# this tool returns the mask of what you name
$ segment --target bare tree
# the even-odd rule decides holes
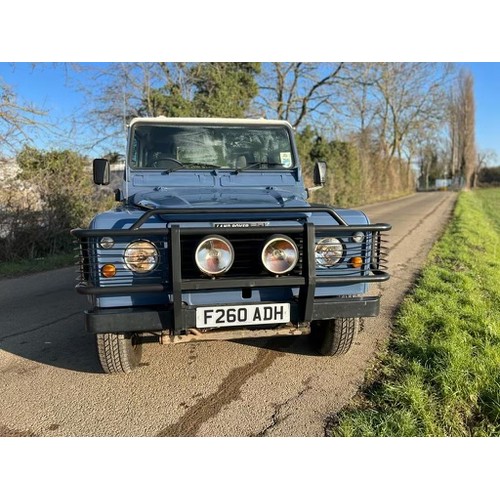
[[[460,174],[460,167],[459,160],[460,152],[459,115],[458,111],[459,109],[456,92],[452,89],[448,96],[449,102],[447,113],[448,126],[449,160],[449,169],[451,178],[455,181]]]
[[[390,62],[360,62],[347,65],[343,74],[342,89],[337,109],[341,111],[337,118],[341,117],[344,128],[343,136],[358,142],[364,171],[364,178],[371,177],[371,182],[376,184],[375,190],[383,191],[400,189],[404,191],[414,189],[414,167],[428,169],[429,161],[428,151],[425,158],[420,157],[428,149],[424,145],[437,142],[443,126],[446,122],[447,92],[453,76],[453,66],[446,64],[436,63]]]
[[[255,106],[261,111],[273,113],[277,118],[289,121],[295,127],[300,127],[309,117],[319,114],[328,114],[333,106],[337,85],[341,80],[344,63],[327,63],[283,62],[272,62],[264,65],[264,69],[260,82],[260,94]]]
[[[80,64],[71,66],[70,72],[88,72],[92,85],[81,86],[76,82],[76,88],[87,98],[81,114],[74,119],[74,127],[82,132],[81,135],[95,137],[95,140],[83,145],[84,149],[93,148],[105,144],[107,148],[123,150],[127,125],[131,118],[139,116],[153,117],[160,114],[158,95],[159,89],[166,89],[165,92],[173,92],[183,98],[190,98],[190,85],[187,80],[189,64],[183,63],[148,62],[121,62],[115,63],[92,65]]]
[[[481,170],[488,167],[489,165],[494,163],[497,159],[497,155],[495,151],[490,149],[481,150],[477,153],[477,157],[476,168],[473,176],[472,187],[476,188],[481,174]]]
[[[475,135],[475,103],[473,85],[473,78],[471,72],[466,72],[461,76],[460,85],[460,99],[462,103],[462,122],[461,127],[463,134],[463,141],[462,162],[465,179],[465,184],[466,188],[472,188],[474,173],[477,167],[477,159]]]
[[[473,83],[473,76],[469,71],[461,70],[455,86],[449,98],[450,108],[448,116],[451,147],[452,168],[463,178],[465,188],[470,189],[475,181],[474,178],[478,168],[478,159],[476,150],[475,131],[475,104]]]
[[[453,73],[451,65],[435,63],[387,62],[388,63],[358,63],[349,65],[346,69],[342,95],[344,100],[342,109],[346,126],[366,139],[370,136],[370,142],[377,142],[380,153],[389,160],[395,157],[410,162],[415,152],[429,135],[434,135],[443,123],[446,109],[446,91]]]
[[[385,135],[380,137],[381,142],[385,141],[385,150],[390,158],[396,156],[401,160],[405,155],[410,162],[414,152],[412,144],[408,139],[424,131],[427,135],[430,130],[436,131],[444,121],[446,106],[446,90],[451,74],[451,68],[447,65],[442,65],[435,63],[409,63],[382,63],[380,69],[380,76],[375,83],[379,93],[380,133]]]
[[[340,111],[345,129],[357,136],[360,137],[360,142],[363,146],[367,146],[371,138],[374,134],[374,130],[378,127],[377,118],[380,114],[380,103],[377,97],[377,92],[376,83],[379,78],[379,63],[367,62],[369,63],[357,63],[346,65],[344,71],[344,77],[341,83],[340,100],[339,98],[340,106],[336,106]]]
[[[30,128],[39,127],[41,124],[40,119],[45,113],[31,104],[22,102],[8,85],[0,80],[0,154],[12,153],[18,149],[22,143],[31,141]]]

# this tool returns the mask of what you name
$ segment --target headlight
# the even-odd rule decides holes
[[[195,260],[198,267],[202,272],[210,276],[220,275],[228,271],[231,267],[234,261],[234,250],[230,242],[226,239],[220,236],[208,236],[201,241],[195,252]]]
[[[318,267],[328,268],[333,266],[338,263],[343,256],[344,252],[344,247],[341,241],[336,238],[330,237],[321,239],[316,243],[315,250],[315,259]]]
[[[152,271],[158,265],[159,259],[158,251],[155,245],[148,241],[142,240],[141,240],[130,243],[125,251],[124,259],[127,267],[132,271],[138,273],[146,273]]]
[[[268,271],[274,274],[284,274],[292,270],[298,262],[299,254],[297,246],[291,238],[283,235],[274,235],[264,245],[261,255],[261,259],[264,266]]]

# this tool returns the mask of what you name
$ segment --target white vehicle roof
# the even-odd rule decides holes
[[[262,118],[256,119],[228,118],[216,118],[172,117],[158,116],[160,117],[145,117],[133,118],[129,124],[131,126],[136,123],[155,124],[205,124],[228,125],[260,125],[264,126],[269,125],[284,125],[292,128],[291,124],[285,120],[270,120]]]

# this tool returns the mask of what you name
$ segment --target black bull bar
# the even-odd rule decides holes
[[[362,225],[348,225],[334,209],[327,207],[313,206],[311,207],[261,208],[243,208],[233,209],[211,208],[203,209],[202,213],[215,216],[210,222],[234,220],[236,215],[259,215],[262,219],[269,215],[280,215],[279,219],[300,222],[301,226],[229,227],[181,227],[179,221],[170,222],[170,227],[160,228],[143,228],[143,224],[155,216],[182,216],[182,222],[200,222],[200,209],[155,209],[147,211],[127,229],[75,229],[70,232],[79,240],[82,260],[82,250],[88,243],[89,238],[109,236],[139,238],[155,236],[165,238],[169,249],[170,269],[169,283],[99,287],[82,279],[76,286],[77,291],[82,294],[99,296],[108,295],[125,295],[136,293],[172,292],[172,330],[179,331],[185,329],[188,312],[182,302],[182,293],[192,291],[223,289],[273,287],[299,287],[298,307],[300,321],[312,321],[315,300],[315,290],[317,284],[340,285],[371,282],[382,282],[388,280],[390,276],[386,271],[387,255],[380,232],[390,231],[391,225],[384,223]],[[280,233],[290,235],[301,235],[303,242],[302,270],[299,276],[282,276],[222,277],[215,279],[187,279],[182,277],[182,260],[181,241],[184,236],[204,236],[215,233],[229,237],[233,234],[269,234]],[[317,276],[315,258],[315,240],[317,231],[334,237],[350,235],[358,231],[371,234],[372,247],[369,268],[362,272],[339,273],[331,276]],[[338,223],[329,225],[316,225],[308,219],[307,213],[328,213]]]

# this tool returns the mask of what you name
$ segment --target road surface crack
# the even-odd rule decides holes
[[[275,410],[271,418],[271,422],[268,426],[258,433],[253,436],[256,437],[263,437],[267,436],[270,431],[275,427],[286,420],[290,414],[282,415],[284,409],[293,402],[298,400],[307,392],[312,389],[312,381],[313,377],[308,377],[303,383],[303,388],[295,395],[289,398],[282,403],[275,405]]]

